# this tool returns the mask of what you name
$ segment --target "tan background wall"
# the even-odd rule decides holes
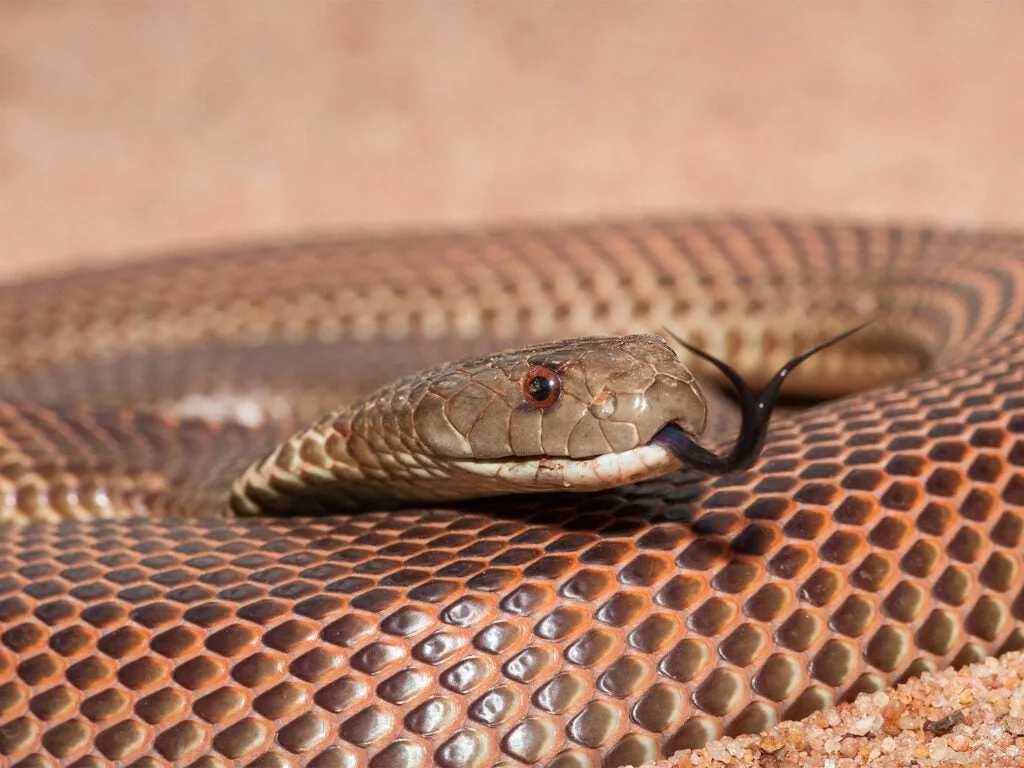
[[[1024,225],[1024,2],[793,2],[750,0],[707,2],[342,3],[234,2],[71,3],[6,0],[0,7],[0,279],[127,257],[182,244],[359,227],[643,212],[751,210]]]

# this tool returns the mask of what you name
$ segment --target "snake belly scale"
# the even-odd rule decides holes
[[[0,763],[12,765],[255,766],[637,766],[725,734],[755,731],[929,670],[1024,646],[1024,238],[1015,234],[777,221],[687,219],[363,238],[195,255],[5,287],[0,297],[0,509],[8,522],[0,531]],[[671,331],[763,379],[791,353],[864,319],[874,320],[863,341],[814,357],[791,383],[795,393],[844,396],[775,419],[761,459],[748,471],[711,478],[685,469],[648,482],[587,494],[560,493],[496,498],[462,505],[307,517],[234,518],[215,515],[208,498],[299,426],[399,375],[450,359],[572,336]],[[728,444],[709,413],[708,445]]]

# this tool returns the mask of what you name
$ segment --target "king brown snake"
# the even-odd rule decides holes
[[[558,766],[641,765],[723,735],[755,732],[921,673],[1024,647],[1024,335],[1024,237],[1012,233],[780,221],[685,219],[363,237],[181,256],[1,288],[0,298],[0,764],[15,766]],[[786,382],[784,394],[819,402],[776,415],[760,458],[748,469],[711,476],[670,462],[651,437],[672,420],[712,450],[728,449],[737,425],[707,368],[694,366],[701,388],[657,341],[654,364],[620,340],[587,352],[586,376],[563,376],[555,407],[522,407],[530,372],[562,365],[560,347],[486,363],[476,374],[456,365],[430,384],[401,377],[446,361],[593,334],[673,333],[734,365],[758,387],[794,353],[867,320],[871,326],[806,361]],[[638,399],[657,380],[668,389],[653,412]],[[653,464],[663,476],[617,487]],[[383,386],[358,414],[340,409]],[[607,486],[588,494],[557,491],[575,483]],[[354,471],[369,485],[348,493]]]

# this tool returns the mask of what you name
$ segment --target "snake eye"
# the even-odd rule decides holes
[[[558,375],[551,369],[541,366],[530,369],[523,380],[523,393],[527,401],[536,408],[542,409],[551,406],[557,399],[560,393],[560,381]]]

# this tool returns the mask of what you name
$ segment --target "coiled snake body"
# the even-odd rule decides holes
[[[639,765],[719,736],[757,730],[928,670],[1024,646],[1024,373],[1024,238],[1011,234],[739,220],[685,220],[347,240],[174,259],[4,288],[0,296],[0,516],[0,763],[15,765],[375,766]],[[761,380],[796,350],[870,318],[864,337],[810,359],[786,388],[810,396],[846,395],[775,419],[762,457],[751,470],[711,478],[690,470],[591,494],[551,493],[432,505],[467,478],[396,458],[378,484],[397,487],[391,469],[420,473],[412,508],[355,514],[317,496],[299,517],[224,517],[223,495],[233,478],[303,425],[403,374],[449,360],[567,337],[672,331]],[[337,420],[321,421],[321,440],[276,450],[273,466],[308,467],[319,478]],[[729,444],[725,404],[710,391],[705,445]],[[558,428],[506,420],[496,434],[529,447]],[[421,421],[486,424],[480,402]],[[459,428],[437,443],[481,461],[500,461],[460,443]],[[539,456],[533,477],[575,464]],[[587,460],[592,452],[579,434],[561,442]],[[290,475],[262,495],[288,499]],[[362,421],[394,434],[372,406]],[[601,438],[615,452],[621,439],[606,429]],[[412,449],[392,440],[393,455],[406,458]],[[622,376],[644,377],[640,362]],[[487,405],[504,396],[486,387]]]

